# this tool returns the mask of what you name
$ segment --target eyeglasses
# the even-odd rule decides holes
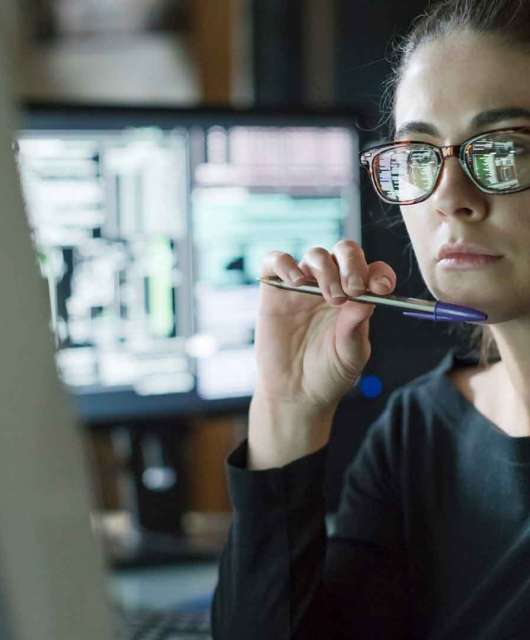
[[[505,194],[518,192],[530,188],[530,127],[516,127],[485,132],[468,139],[458,145],[439,146],[425,142],[411,141],[402,141],[375,146],[361,153],[360,157],[361,165],[368,169],[376,192],[386,202],[394,204],[409,205],[421,202],[431,196],[438,184],[445,159],[449,157],[457,157],[465,173],[480,191],[490,194]]]

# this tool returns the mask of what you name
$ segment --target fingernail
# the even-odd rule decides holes
[[[296,282],[304,277],[302,272],[294,269],[289,272],[289,278],[290,278],[292,282]]]
[[[375,280],[376,283],[381,286],[389,289],[392,287],[392,283],[390,279],[389,278],[385,276],[381,276]]]
[[[341,287],[338,283],[334,282],[333,281],[330,285],[330,290],[332,297],[337,298],[343,298],[346,296],[345,295]]]
[[[365,289],[365,285],[362,279],[358,276],[350,276],[348,279],[348,288],[354,290],[363,290]]]

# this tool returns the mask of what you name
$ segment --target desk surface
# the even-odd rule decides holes
[[[111,596],[117,603],[125,608],[137,608],[187,610],[199,610],[209,607],[218,576],[218,562],[201,562],[152,568],[132,569],[111,572],[107,575]]]

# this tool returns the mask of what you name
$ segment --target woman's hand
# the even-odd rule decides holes
[[[298,265],[291,255],[277,251],[270,252],[263,261],[261,277],[278,276],[284,281],[294,286],[316,279],[324,298],[283,290],[262,283],[256,333],[256,346],[258,373],[256,394],[267,402],[296,404],[316,413],[334,411],[341,398],[358,380],[371,355],[369,336],[369,320],[376,305],[345,300],[345,294],[353,296],[369,291],[381,295],[391,294],[396,284],[396,273],[386,262],[378,261],[367,264],[362,248],[353,240],[340,240],[329,253],[325,248],[315,247],[308,250]],[[385,276],[389,282],[384,284]]]

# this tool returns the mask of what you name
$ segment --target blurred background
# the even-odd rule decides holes
[[[189,566],[184,589],[208,598],[231,516],[224,471],[225,456],[245,437],[252,384],[253,317],[255,312],[257,248],[280,248],[288,235],[293,253],[308,245],[330,245],[340,237],[351,237],[362,244],[368,261],[386,260],[398,274],[397,294],[431,298],[422,281],[398,209],[380,204],[359,167],[358,150],[386,139],[379,108],[393,44],[428,2],[317,0],[19,0],[16,15],[4,15],[3,24],[13,44],[16,90],[20,106],[19,165],[51,312],[61,373],[79,410],[89,454],[94,494],[94,522],[104,539],[109,564],[116,570]],[[445,326],[406,318],[380,307],[371,319],[372,356],[360,384],[347,395],[337,413],[329,459],[327,488],[330,517],[337,507],[344,470],[392,390],[435,366],[456,340]],[[117,331],[117,319],[128,322],[128,334]],[[109,282],[116,284],[104,302],[101,293]],[[134,210],[139,222],[126,222],[125,212]],[[268,157],[266,177],[259,156]],[[151,597],[158,602],[165,597],[160,589]]]
[[[406,31],[411,21],[427,5],[422,0],[415,0],[404,6],[382,0],[359,2],[312,0],[218,0],[115,0],[20,0],[13,36],[24,59],[23,71],[20,75],[20,92],[26,98],[58,100],[84,100],[92,102],[172,103],[182,105],[208,103],[249,105],[271,104],[344,105],[353,106],[368,119],[376,114],[383,80],[387,74],[392,39]]]

